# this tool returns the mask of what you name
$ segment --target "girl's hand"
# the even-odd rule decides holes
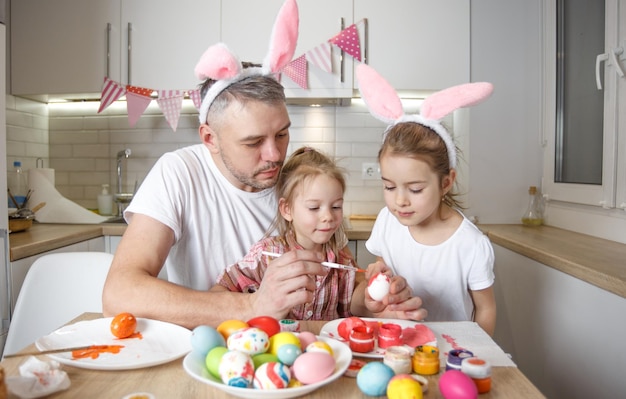
[[[378,318],[388,318],[407,319],[419,321],[425,319],[427,315],[427,310],[422,308],[422,301],[419,297],[413,296],[412,291],[405,278],[401,276],[394,276],[390,268],[380,259],[378,261],[369,265],[366,274],[368,281],[373,276],[380,273],[390,276],[391,281],[389,294],[380,301],[374,301],[365,289],[365,307]]]

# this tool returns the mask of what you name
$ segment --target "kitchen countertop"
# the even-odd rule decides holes
[[[10,250],[10,260],[13,261],[72,244],[103,236],[122,236],[128,225],[121,223],[83,224],[50,224],[34,223],[32,227],[26,231],[9,234]],[[374,220],[351,220],[346,233],[349,240],[365,240],[369,237]]]
[[[30,256],[87,240],[107,235],[114,236],[122,236],[127,226],[124,224],[112,224],[108,223],[98,224],[46,224],[34,223],[32,227],[25,231],[13,233],[9,234],[10,256],[11,261],[18,260]]]
[[[614,242],[549,226],[530,227],[517,224],[487,224],[478,226],[490,239],[493,243],[525,256],[617,295],[626,298],[626,264],[624,260],[626,253],[626,244]],[[122,236],[127,226],[122,224],[73,225],[55,224],[39,224],[35,223],[28,231],[9,234],[11,261],[105,235]],[[359,217],[349,220],[345,229],[349,240],[368,240],[374,221],[374,217]]]
[[[626,244],[616,242],[574,232],[549,226],[532,227],[516,224],[497,224],[495,225],[479,225],[480,229],[487,234],[492,243],[496,244],[520,254],[617,295],[626,298]]]

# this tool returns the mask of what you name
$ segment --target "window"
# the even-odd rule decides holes
[[[545,0],[544,51],[545,70],[544,77],[544,137],[545,149],[543,190],[550,200],[554,200],[612,208],[626,208],[626,120],[620,119],[618,115],[626,115],[626,79],[623,73],[626,69],[626,4],[619,0],[592,1],[582,0]]]

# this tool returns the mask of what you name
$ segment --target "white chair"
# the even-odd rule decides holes
[[[69,252],[45,255],[37,259],[28,271],[18,296],[10,324],[3,354],[13,354],[85,312],[102,312],[102,292],[105,280],[113,258],[112,254],[100,252]]]

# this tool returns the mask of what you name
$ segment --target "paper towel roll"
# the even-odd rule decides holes
[[[36,174],[40,175],[50,182],[52,186],[55,186],[55,170],[51,168],[38,168],[34,169],[29,169],[28,174],[29,188],[33,189],[33,188],[30,182],[34,179],[30,176],[32,176]]]
[[[46,205],[36,213],[35,218],[39,223],[65,223],[88,224],[97,224],[105,221],[109,218],[100,216],[90,211],[62,196],[54,186],[54,169],[37,168],[29,171],[29,187],[33,190],[28,204],[37,204],[41,202],[46,202]]]

